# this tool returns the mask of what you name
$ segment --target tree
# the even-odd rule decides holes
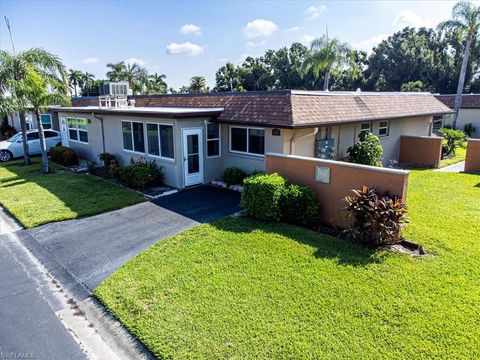
[[[310,55],[307,59],[305,65],[306,70],[311,69],[314,75],[315,80],[317,80],[321,72],[324,72],[324,81],[323,90],[328,92],[331,72],[348,64],[348,54],[350,50],[349,45],[341,42],[336,38],[329,39],[327,34],[312,41],[311,46],[311,51]]]
[[[128,64],[122,61],[117,63],[108,63],[107,66],[111,69],[106,75],[109,81],[124,81],[128,82],[130,88],[134,94],[143,93],[145,89],[146,91],[148,79],[148,74],[147,70],[143,67],[135,63],[132,64],[128,63]]]
[[[238,74],[238,69],[235,65],[228,61],[226,64],[218,69],[215,76],[216,81],[216,85],[213,91],[233,91],[238,88],[240,84],[240,80]]]
[[[156,73],[148,76],[147,91],[148,94],[153,93],[158,93],[163,94],[167,93],[168,86],[165,80],[166,79],[166,75],[164,74],[160,74]]]
[[[402,92],[421,92],[424,90],[424,86],[422,82],[423,81],[418,80],[416,81],[412,81],[402,84],[400,90]]]
[[[74,90],[74,94],[76,98],[77,96],[77,87],[81,84],[82,80],[82,76],[83,74],[81,71],[77,70],[70,69],[69,72],[69,79],[70,85]]]
[[[208,87],[207,87],[205,78],[202,76],[193,76],[190,80],[189,89],[191,92],[196,93],[203,93],[208,92]]]
[[[88,92],[92,87],[95,82],[95,77],[92,73],[86,72],[84,73],[82,73],[81,78],[82,89],[82,93],[88,93]]]
[[[58,104],[69,104],[69,99],[67,95],[68,91],[68,86],[62,79],[52,75],[42,77],[36,70],[31,67],[29,67],[22,86],[25,97],[29,104],[33,107],[37,123],[42,159],[42,170],[45,174],[49,172],[46,144],[40,114],[47,109],[49,105]]]
[[[480,8],[469,2],[464,1],[460,1],[452,8],[452,19],[443,22],[438,25],[439,31],[443,32],[450,31],[456,34],[458,38],[463,40],[465,42],[463,54],[463,58],[459,76],[454,108],[454,115],[452,123],[452,127],[455,129],[456,127],[459,109],[461,104],[468,64],[472,42],[478,39],[480,24]]]
[[[0,49],[0,95],[4,104],[8,103],[11,111],[19,112],[23,142],[24,156],[24,164],[27,165],[30,163],[26,131],[25,112],[27,108],[28,104],[25,94],[25,79],[29,71],[34,70],[43,78],[55,77],[60,79],[64,84],[68,84],[67,74],[64,65],[58,57],[42,49],[36,48],[12,54]],[[7,91],[10,95],[6,96]]]

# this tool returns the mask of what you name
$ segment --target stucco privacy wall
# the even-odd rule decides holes
[[[480,139],[469,139],[467,146],[467,150],[465,162],[465,166],[464,171],[467,172],[480,172]]]
[[[266,167],[268,173],[277,172],[293,183],[308,185],[315,191],[320,208],[321,221],[343,228],[348,223],[343,209],[345,206],[344,197],[352,194],[351,189],[359,189],[364,185],[386,191],[401,198],[405,201],[407,195],[408,171],[386,168],[382,168],[336,161],[316,159],[291,155],[268,153],[266,157]],[[324,174],[329,172],[329,176],[328,182],[316,181],[317,168],[321,170]]]
[[[441,159],[442,149],[442,137],[408,136],[400,136],[400,151],[399,162],[411,166],[427,167],[438,168]]]
[[[472,136],[474,138],[480,138],[480,108],[460,108],[456,128],[462,130],[463,130],[465,125],[471,122],[476,129]],[[453,120],[453,116],[449,116],[445,121],[445,124],[451,125]]]

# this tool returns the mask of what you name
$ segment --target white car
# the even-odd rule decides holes
[[[22,133],[18,133],[5,141],[0,141],[0,161],[4,162],[15,158],[24,156],[22,137]],[[29,152],[31,155],[40,154],[41,150],[38,130],[27,130],[27,136]],[[44,134],[45,138],[47,151],[52,147],[59,145],[61,145],[62,139],[60,133],[56,131],[48,129],[49,130],[44,130]]]

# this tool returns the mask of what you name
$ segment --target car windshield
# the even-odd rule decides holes
[[[22,139],[22,134],[20,133],[18,133],[16,134],[10,138],[5,141],[9,142],[15,142]]]

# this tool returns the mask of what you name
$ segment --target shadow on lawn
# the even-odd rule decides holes
[[[298,242],[315,248],[314,256],[319,259],[334,259],[339,265],[361,267],[371,264],[380,263],[383,261],[383,252],[378,250],[372,249],[360,244],[337,238],[299,227],[281,223],[268,223],[253,219],[242,217],[237,218],[227,217],[210,224],[219,230],[238,233],[251,233],[255,231],[260,231],[270,234],[277,234],[288,238]]]

